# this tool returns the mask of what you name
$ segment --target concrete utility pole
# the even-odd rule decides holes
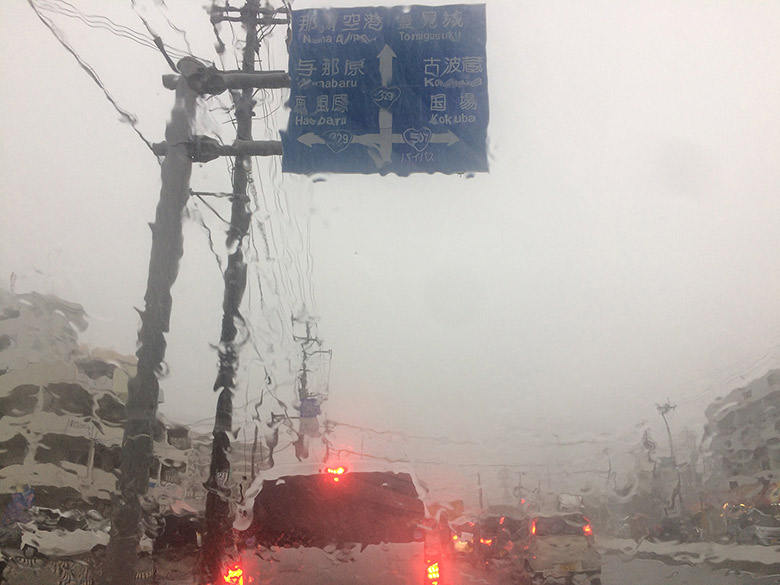
[[[100,581],[101,585],[134,585],[137,546],[140,540],[141,499],[148,491],[159,395],[158,375],[161,370],[166,348],[165,334],[169,331],[172,300],[170,291],[176,279],[183,250],[182,215],[190,193],[189,182],[193,162],[206,162],[225,155],[236,155],[233,177],[233,210],[227,245],[231,253],[225,275],[224,311],[220,351],[220,370],[213,389],[220,390],[215,424],[212,463],[207,488],[207,531],[204,544],[206,573],[201,577],[216,584],[230,529],[225,485],[230,468],[227,456],[232,419],[232,398],[238,361],[235,341],[238,323],[242,320],[239,309],[246,282],[246,266],[243,259],[242,244],[251,220],[246,191],[250,156],[281,155],[281,143],[277,141],[251,141],[253,88],[289,88],[289,77],[285,71],[254,72],[254,55],[257,50],[257,25],[289,23],[288,19],[273,18],[277,11],[259,7],[259,0],[249,0],[243,9],[223,8],[228,12],[239,11],[248,32],[242,72],[220,72],[190,56],[180,60],[176,68],[181,75],[163,75],[164,87],[175,90],[175,104],[165,134],[165,142],[153,147],[155,154],[165,156],[162,165],[162,187],[152,231],[152,245],[145,303],[139,335],[137,374],[129,382],[119,481],[119,493],[112,505],[112,532]],[[192,136],[191,127],[198,95],[222,93],[228,89],[241,90],[241,97],[236,101],[237,139],[232,147],[220,145],[213,138]],[[221,21],[220,15],[212,15],[212,22]]]
[[[159,393],[158,375],[165,356],[166,344],[165,335],[169,330],[172,301],[170,292],[178,273],[179,262],[183,254],[182,213],[188,198],[192,162],[185,145],[191,138],[190,123],[194,118],[197,95],[183,79],[177,84],[173,111],[165,132],[167,142],[171,144],[162,163],[162,185],[154,223],[150,224],[152,235],[149,272],[145,297],[145,309],[140,313],[141,325],[138,336],[137,373],[129,382],[119,481],[119,495],[112,507],[112,530],[101,580],[102,585],[133,585],[135,576],[136,549],[140,539],[139,524],[141,517],[140,497],[147,493],[150,467],[153,461],[153,445]]]
[[[312,336],[311,323],[308,319],[305,323],[305,336],[297,336],[293,335],[293,339],[301,344],[302,354],[302,364],[298,379],[299,380],[298,395],[301,404],[309,397],[308,386],[308,371],[306,367],[306,363],[311,354],[306,350],[313,344],[319,344],[320,340],[316,336]],[[293,323],[296,321],[293,318]]]
[[[247,266],[244,259],[243,244],[251,223],[250,199],[246,192],[252,161],[251,156],[239,155],[234,160],[231,220],[226,243],[229,255],[224,277],[223,315],[219,351],[219,370],[213,389],[219,393],[213,435],[212,456],[209,478],[205,486],[208,490],[205,515],[206,526],[202,550],[202,583],[216,583],[220,579],[224,554],[232,546],[232,533],[229,515],[229,490],[227,483],[230,473],[228,454],[232,429],[233,398],[239,361],[240,346],[236,344],[238,327],[244,320],[240,312],[240,307],[246,286]],[[241,11],[241,20],[246,30],[241,72],[246,74],[254,71],[255,55],[258,51],[257,25],[262,12],[258,0],[249,0]],[[238,141],[252,141],[252,119],[255,102],[252,88],[246,87],[233,93]]]
[[[330,350],[309,350],[313,346],[318,346],[322,343],[312,331],[312,321],[307,318],[305,322],[305,334],[301,336],[293,335],[293,339],[301,344],[302,358],[302,365],[299,371],[297,389],[299,405],[299,419],[298,438],[294,443],[296,457],[303,459],[309,458],[308,439],[319,436],[319,422],[318,418],[321,413],[321,403],[327,397],[321,394],[310,394],[308,375],[310,371],[307,366],[308,359],[317,354],[323,354],[332,355]],[[294,329],[297,318],[292,319]],[[362,457],[362,443],[361,445],[361,459]]]

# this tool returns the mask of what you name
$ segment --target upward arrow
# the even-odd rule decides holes
[[[397,56],[389,46],[386,43],[378,55],[379,61],[379,68],[382,86],[387,87],[392,77],[392,71],[393,59]]]

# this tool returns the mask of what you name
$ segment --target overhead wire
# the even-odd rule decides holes
[[[85,14],[68,2],[53,3],[46,0],[28,0],[35,13],[60,43],[77,61],[82,68],[101,89],[114,108],[131,126],[142,141],[153,151],[151,142],[145,138],[137,127],[137,119],[135,115],[121,107],[93,67],[89,65],[65,39],[60,30],[51,19],[44,15],[44,11],[77,19],[90,28],[105,30],[116,36],[154,50],[159,48],[160,44],[131,28],[117,23],[107,17]],[[197,214],[196,220],[207,233],[210,249],[217,259],[220,271],[225,273],[214,244],[212,230],[207,224],[195,203]],[[217,210],[204,199],[205,193],[193,193],[195,199],[208,208],[210,212],[224,223],[229,223]],[[260,224],[260,236],[263,240],[264,256],[266,260],[271,260],[271,245],[268,240],[268,235],[264,224]],[[269,389],[269,393],[288,417],[288,407],[276,394],[275,389]],[[172,29],[181,32],[191,53],[191,49],[185,33],[179,29],[166,17],[167,22]],[[142,22],[152,37],[156,36],[150,25],[139,13]],[[188,54],[166,46],[171,54],[182,56]],[[252,343],[258,356],[262,355],[253,335]],[[279,313],[278,322],[284,330],[285,318]],[[230,110],[217,98],[221,110],[226,112]],[[231,24],[234,40],[233,46],[238,47],[239,43]],[[258,259],[261,255],[255,244],[255,253]],[[137,11],[136,1],[132,0],[133,8]],[[252,188],[256,193],[254,181],[250,181]],[[277,106],[271,113],[278,110]],[[291,287],[286,288],[291,293]],[[192,424],[203,422],[207,419]]]
[[[278,161],[269,163],[273,193],[269,199],[274,203],[269,206],[264,181],[258,179],[263,175],[257,158],[253,158],[254,172],[249,173],[247,185],[252,207],[252,220],[246,244],[249,250],[247,256],[256,284],[247,290],[247,314],[242,326],[245,330],[245,340],[265,366],[267,376],[264,390],[282,410],[286,419],[290,417],[288,404],[281,400],[277,392],[282,386],[293,385],[298,368],[296,355],[299,349],[292,347],[293,331],[287,316],[291,312],[283,307],[311,306],[313,297],[313,283],[304,284],[306,278],[311,278],[312,257],[310,243],[310,224],[304,228],[289,205],[286,190],[278,184]],[[254,97],[272,98],[258,100],[266,127],[282,105],[273,101],[274,95],[266,90],[254,91]],[[228,55],[218,27],[214,26],[213,31],[217,40],[218,54],[224,71]],[[243,43],[238,38],[235,27],[230,23],[233,51],[238,65],[238,56]],[[196,205],[204,205],[224,224],[227,220],[201,196],[196,196]],[[259,294],[259,309],[263,316],[260,329],[252,316],[252,308],[256,303],[254,294]],[[218,108],[209,110],[209,115],[231,111],[217,97]],[[290,376],[290,380],[276,380],[280,365]],[[263,392],[258,400],[248,401],[247,385],[245,411],[251,404],[262,402]],[[263,27],[258,36],[259,41],[265,39],[271,30]],[[255,58],[261,69],[263,64],[258,51]],[[235,126],[235,120],[231,115],[225,123]],[[230,161],[225,159],[229,174],[233,172]],[[277,220],[281,219],[286,228],[282,224],[277,231]],[[304,251],[307,255],[305,262],[300,256]],[[277,453],[285,448],[280,445]],[[326,379],[325,388],[330,385]]]
[[[131,0],[131,5],[144,26],[152,37],[154,45],[159,49],[169,66],[174,72],[178,73],[177,65],[174,63],[167,50],[161,38],[152,28],[149,23],[139,11],[135,0]]]
[[[406,439],[430,441],[440,444],[463,445],[468,445],[472,446],[478,444],[472,441],[458,441],[445,436],[435,436],[411,435],[398,431],[380,430],[376,430],[372,428],[334,420],[329,418],[325,424],[334,427],[342,427],[378,435],[385,435],[398,437]]]
[[[170,28],[176,32],[181,35],[184,42],[190,55],[193,55],[194,53],[187,37],[186,31],[176,26],[171,20],[161,7],[161,6],[168,10],[168,7],[165,0],[156,0],[155,5],[163,16]]]
[[[91,28],[98,28],[106,30],[114,34],[150,48],[154,48],[153,43],[141,33],[123,25],[118,24],[105,16],[91,15],[85,14],[65,0],[61,0],[54,2],[47,0],[37,0],[37,4],[51,12],[78,19]]]
[[[282,268],[286,267],[300,270],[300,259],[289,260],[291,246],[279,245],[277,238],[277,222],[272,220],[264,182],[252,180],[250,192],[256,208],[264,211],[264,216],[261,220],[255,216],[252,226],[252,234],[256,253],[258,257],[256,232],[259,232],[263,245],[266,260],[271,261],[275,249],[276,254],[270,271],[274,289],[274,296],[278,299],[284,297],[294,305],[302,303],[307,306],[305,295],[301,295],[304,287],[298,286],[298,294],[285,277],[290,272]],[[279,110],[280,105],[269,111],[269,99],[261,99],[257,101],[264,114],[258,118],[264,122],[268,134],[273,134],[272,125],[273,113]],[[281,338],[292,339],[294,331],[288,325],[285,319],[280,319],[280,308],[272,310],[281,329],[274,333]],[[274,171],[279,164],[275,157],[262,166],[271,170],[271,181],[275,194],[274,200],[279,197],[279,191],[283,189],[274,176]],[[281,206],[276,206],[278,211],[274,214],[277,219],[293,216],[290,209],[282,210]],[[254,92],[254,97],[261,95],[265,98],[274,98],[275,94],[266,90],[259,90]],[[296,367],[292,362],[293,354],[287,353],[288,371]],[[255,157],[254,164],[258,176],[262,175],[259,160]],[[323,387],[329,389],[329,368],[328,366]],[[297,229],[298,241],[307,239],[302,230]],[[258,52],[256,60],[259,67],[263,69],[263,62]],[[259,286],[261,276],[258,271],[257,277]]]
[[[231,31],[232,39],[232,45],[234,49],[234,53],[236,61],[236,69],[241,71],[241,60],[238,56],[242,54],[242,48],[239,40],[236,34],[233,22],[229,20],[229,27]]]
[[[244,325],[247,329],[249,333],[248,338],[249,342],[255,353],[263,362],[268,363],[268,356],[258,347],[258,341],[261,337],[254,326],[252,317],[246,319]],[[256,195],[256,182],[252,173],[250,172],[247,178],[247,184],[254,206],[252,216],[255,217],[259,208]],[[277,383],[272,381],[274,388],[268,387],[269,393],[284,412],[286,417],[288,417],[288,408],[286,404],[280,400],[276,392]],[[256,242],[256,237],[254,231],[250,230],[248,234],[249,238],[249,244],[254,252],[254,256],[249,258],[257,260],[261,257]],[[264,296],[264,289],[258,272],[257,279],[257,288],[260,294],[261,300],[261,308],[265,305]],[[264,247],[266,251],[265,259],[270,260],[267,241],[264,240]],[[247,292],[250,307],[253,291],[251,287]],[[235,119],[232,118],[228,121],[235,127]],[[266,369],[268,376],[272,376],[272,374]],[[215,35],[218,35],[218,31],[215,27]],[[221,54],[220,58],[224,61],[224,57]],[[235,42],[234,47],[239,46]],[[284,322],[280,318],[278,322]],[[255,226],[253,222],[250,226]],[[246,404],[244,409],[246,413]]]
[[[697,402],[707,395],[717,391],[723,391],[726,384],[732,383],[737,380],[744,380],[745,376],[754,370],[760,363],[770,361],[776,364],[780,359],[780,343],[770,348],[759,357],[754,359],[747,367],[741,367],[735,372],[730,374],[716,384],[711,384],[702,390],[690,396],[679,399],[676,401],[678,405],[683,405]]]
[[[28,2],[41,22],[47,27],[57,40],[76,60],[82,69],[103,92],[106,98],[120,115],[131,127],[137,135],[154,155],[154,150],[152,144],[141,132],[138,128],[138,121],[136,116],[122,107],[104,85],[98,74],[78,53],[66,40],[62,32],[51,20],[44,16],[38,4],[41,0],[28,0]]]
[[[127,26],[115,22],[106,16],[86,14],[65,0],[54,2],[50,0],[34,0],[38,5],[47,11],[79,20],[90,28],[105,30],[115,35],[156,51],[158,48],[153,39]],[[166,51],[180,58],[188,54],[165,44]]]
[[[299,220],[300,214],[293,211],[290,207],[290,200],[280,173],[278,161],[274,159],[267,165],[271,184],[274,186],[272,200],[275,204],[269,208],[265,191],[262,193],[268,209],[274,209],[273,214],[283,220],[283,224],[291,228],[290,233],[297,234],[289,244],[294,243],[298,249],[293,251],[290,245],[281,247],[283,258],[283,264],[291,269],[280,275],[280,284],[285,294],[293,296],[311,312],[315,312],[313,288],[313,258],[310,245],[310,220],[307,209],[307,224],[304,230]],[[260,100],[260,106],[263,111],[262,120],[269,135],[279,132],[274,123],[274,114],[282,105],[271,106],[276,95],[263,89],[262,95],[272,98]],[[265,44],[267,62],[272,61],[270,44]],[[306,254],[306,268],[303,268],[301,254]],[[275,231],[271,226],[270,238],[275,239]]]

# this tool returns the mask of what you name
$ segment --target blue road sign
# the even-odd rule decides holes
[[[284,172],[305,174],[320,172],[402,174],[418,172],[462,173],[488,171],[486,143],[489,114],[487,85],[485,4],[429,6],[372,7],[298,10],[292,12],[292,36],[289,49],[290,97],[290,117],[286,132],[282,132]]]

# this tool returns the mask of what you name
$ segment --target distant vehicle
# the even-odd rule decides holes
[[[438,524],[430,515],[423,500],[425,491],[409,467],[361,461],[351,462],[321,464],[305,462],[288,466],[277,466],[261,473],[246,493],[245,501],[239,507],[234,527],[247,554],[241,554],[242,571],[263,585],[307,585],[315,581],[320,584],[367,583],[374,585],[445,585],[453,538],[447,526]]]
[[[780,545],[780,520],[774,516],[763,512],[757,509],[749,509],[736,518],[729,521],[728,532],[739,544],[757,544],[767,546]]]
[[[589,520],[581,514],[565,514],[550,516],[540,516],[532,518],[525,541],[517,542],[522,547],[517,556],[517,562],[522,564],[523,574],[521,580],[532,585],[543,585],[549,583],[573,583],[585,585],[601,585],[601,555],[595,548],[593,532]]]
[[[638,542],[645,540],[653,541],[660,530],[660,528],[655,527],[652,520],[648,515],[636,512],[631,515],[625,517],[618,531],[618,538],[630,538]]]
[[[487,565],[504,560],[510,562],[514,547],[514,541],[525,532],[527,532],[528,520],[520,520],[507,515],[491,515],[479,519],[474,530],[474,550],[477,561],[482,564]]]
[[[30,558],[40,555],[61,557],[70,556],[91,552],[98,554],[105,550],[109,540],[110,522],[93,509],[86,513],[72,511],[62,512],[60,510],[33,506],[31,510],[33,521],[18,524],[22,531],[20,548],[24,556]]]
[[[451,525],[453,546],[453,552],[457,558],[472,560],[474,555],[476,536],[476,522],[472,521],[469,521],[458,524]]]
[[[474,547],[474,536],[473,532],[463,531],[453,536],[453,546],[455,554],[462,556],[467,556],[473,553]]]
[[[702,539],[701,532],[695,525],[691,518],[682,516],[664,516],[661,520],[660,526],[657,528],[655,536],[658,540],[665,541],[688,542],[696,542]]]

